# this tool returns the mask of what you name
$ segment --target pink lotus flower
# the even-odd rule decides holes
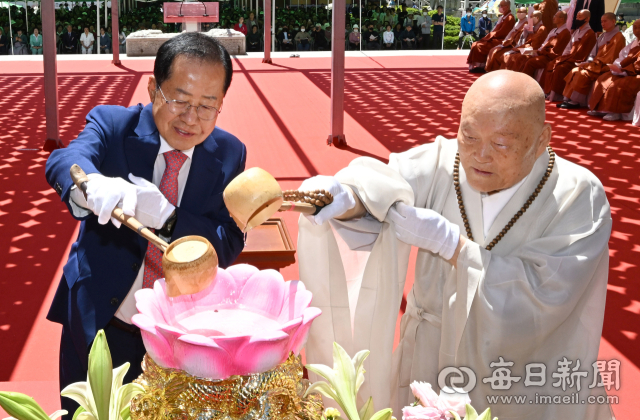
[[[466,413],[465,406],[471,402],[467,393],[461,392],[456,392],[456,390],[449,388],[445,392],[441,390],[440,395],[436,394],[429,383],[415,381],[409,385],[414,395],[420,402],[421,406],[411,406],[403,408],[403,420],[436,420],[454,418],[450,411],[456,412],[463,417]]]
[[[215,279],[208,288],[196,294],[167,298],[164,279],[157,280],[153,289],[141,289],[135,295],[139,313],[132,318],[132,322],[140,328],[146,350],[155,362],[163,367],[181,369],[195,376],[214,379],[223,379],[233,375],[244,375],[268,371],[285,361],[291,352],[297,355],[306,342],[312,321],[321,314],[320,309],[309,306],[313,295],[298,281],[285,282],[279,272],[272,270],[260,270],[250,265],[237,265],[224,270],[219,268]]]

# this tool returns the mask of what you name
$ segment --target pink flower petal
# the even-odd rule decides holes
[[[156,299],[155,298],[155,292],[151,289],[142,289],[135,292],[136,307],[140,314],[144,314],[148,316],[157,322],[166,322]]]
[[[312,297],[311,292],[307,291],[304,285],[301,281],[290,281],[285,283],[285,297],[284,302],[278,321],[282,322],[302,316],[304,310],[310,305]]]
[[[238,264],[230,267],[226,270],[234,279],[238,287],[238,290],[242,290],[242,289],[249,278],[260,271],[256,267],[246,264]]]
[[[425,407],[438,407],[439,400],[438,396],[432,388],[431,384],[425,382],[421,382],[415,381],[409,385],[415,397],[420,400],[421,405]]]
[[[185,332],[181,330],[171,326],[164,324],[156,324],[156,328],[158,332],[167,342],[173,350],[175,343],[181,336],[185,335]]]
[[[250,341],[250,336],[222,336],[220,337],[210,337],[215,341],[217,345],[224,349],[229,355],[236,355],[240,348],[241,348]],[[231,360],[234,356],[230,356]]]
[[[175,343],[175,357],[181,369],[190,372],[194,372],[197,376],[214,379],[223,379],[232,375],[233,368],[229,354],[223,349],[217,345],[215,341],[209,338],[198,335],[184,335]]]
[[[312,321],[316,318],[321,315],[322,311],[318,308],[314,307],[310,307],[304,310],[303,317],[303,321],[292,340],[289,349],[291,351],[297,356],[304,345],[305,345],[308,338],[309,333]]]
[[[167,340],[157,333],[153,320],[145,315],[137,314],[132,317],[132,322],[141,329],[141,333],[145,347],[151,358],[159,365],[166,368],[176,368],[173,357],[173,351]]]
[[[403,420],[440,420],[442,416],[440,411],[432,407],[424,407],[419,405],[417,406],[408,406],[403,408]]]
[[[283,304],[285,289],[285,283],[280,273],[274,270],[264,270],[256,273],[248,279],[238,299],[238,303],[248,306],[255,310],[262,311],[275,317],[279,316]]]
[[[233,277],[229,272],[219,268],[215,281],[215,285],[211,291],[202,299],[198,299],[199,305],[210,307],[219,304],[228,304],[235,303],[240,294],[241,288]]]
[[[243,375],[265,372],[274,368],[279,364],[285,361],[288,356],[288,351],[289,335],[281,331],[273,331],[258,335],[252,336],[249,342],[235,355],[236,365],[239,370],[238,374]]]

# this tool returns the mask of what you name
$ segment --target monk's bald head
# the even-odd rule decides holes
[[[534,11],[532,15],[533,18],[535,23],[539,22],[542,18],[542,12],[538,11]]]
[[[499,8],[502,9],[502,13],[506,13],[511,10],[511,5],[510,1],[506,0],[502,0],[499,4]]]
[[[565,24],[567,20],[567,13],[563,11],[559,11],[554,15],[553,19],[553,23],[557,26],[561,26]]]
[[[580,20],[584,21],[588,23],[590,19],[591,15],[591,12],[587,9],[583,9],[578,12],[577,17]]]
[[[468,181],[472,187],[479,191],[486,192],[504,189],[514,185],[526,176],[531,170],[535,161],[544,151],[550,140],[551,128],[545,121],[545,100],[543,91],[535,80],[527,75],[506,70],[499,70],[485,75],[476,80],[467,93],[463,102],[458,140],[461,163],[466,172]]]

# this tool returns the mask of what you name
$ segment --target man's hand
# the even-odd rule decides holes
[[[450,222],[445,218],[433,210],[408,206],[401,202],[397,202],[395,208],[391,207],[388,213],[388,217],[395,223],[396,234],[397,238],[403,242],[429,251],[438,254],[446,260],[451,260],[457,249],[460,238],[460,230],[458,226]]]
[[[143,178],[129,174],[129,178],[134,185],[137,186],[136,191],[137,202],[135,208],[135,218],[143,225],[151,228],[160,229],[176,208],[169,202],[156,185]]]
[[[87,208],[98,216],[98,222],[103,225],[107,223],[111,219],[113,224],[119,228],[121,224],[115,219],[111,218],[112,211],[118,206],[122,208],[124,214],[130,216],[135,216],[136,200],[136,187],[121,178],[111,178],[103,176],[99,174],[90,174],[87,184]]]
[[[350,188],[347,187],[338,182],[333,176],[326,176],[318,175],[304,181],[299,188],[300,191],[305,191],[324,190],[333,195],[333,202],[325,207],[316,215],[305,215],[305,217],[315,225],[321,225],[329,220],[343,215],[356,207],[356,201]]]

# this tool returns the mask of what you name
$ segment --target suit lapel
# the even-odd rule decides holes
[[[209,197],[219,184],[225,180],[221,176],[222,162],[218,159],[215,153],[218,146],[214,138],[216,130],[201,144],[195,147],[188,179],[185,188],[182,198],[180,207],[196,214],[201,214],[203,210],[202,206],[204,198]]]
[[[158,132],[152,114],[151,103],[141,111],[138,124],[134,131],[136,133],[126,138],[124,145],[126,158],[130,172],[137,176],[142,177],[152,182],[154,166],[160,146],[160,141]]]

